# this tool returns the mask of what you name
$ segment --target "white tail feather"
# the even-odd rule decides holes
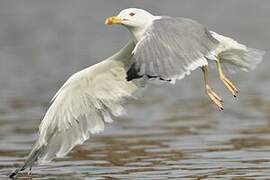
[[[227,66],[227,69],[232,72],[236,72],[240,70],[245,71],[249,71],[255,69],[257,65],[261,62],[265,53],[264,51],[256,49],[246,47],[245,45],[241,44],[234,40],[228,37],[223,36],[211,31],[211,35],[221,43],[219,45],[215,52],[216,54],[219,58],[221,63],[226,63],[223,65]]]
[[[264,51],[256,49],[248,48],[245,49],[247,50],[236,49],[232,49],[219,53],[219,56],[221,63],[226,63],[229,70],[233,70],[236,72],[239,70],[245,71],[247,72],[252,70],[256,68],[256,67],[262,60],[265,53]]]

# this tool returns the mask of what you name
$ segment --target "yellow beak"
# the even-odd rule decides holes
[[[122,21],[122,19],[116,16],[111,16],[113,17],[110,17],[105,20],[105,24],[109,25],[116,24],[120,24]]]

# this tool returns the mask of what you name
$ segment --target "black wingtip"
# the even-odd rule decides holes
[[[127,75],[126,80],[129,81],[133,80],[134,79],[138,79],[144,77],[141,75],[139,75],[139,70],[137,69],[135,64],[133,63],[130,67],[127,72]]]
[[[9,178],[14,179],[17,175],[20,170],[21,172],[21,169],[16,169],[16,170],[12,172],[9,176]]]
[[[129,76],[127,76],[126,79],[128,81],[132,81],[130,80],[135,79]]]
[[[9,176],[9,178],[13,178],[12,179],[18,174],[14,173],[11,173]]]
[[[41,146],[37,143],[36,143],[33,149],[30,153],[28,157],[25,161],[23,165],[19,168],[15,169],[9,176],[9,178],[10,178],[14,179],[18,174],[21,171],[23,171],[28,168],[30,169],[30,172],[33,165],[37,160],[40,154],[42,153],[44,146]]]

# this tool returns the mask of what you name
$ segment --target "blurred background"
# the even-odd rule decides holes
[[[210,29],[219,33],[230,37],[250,47],[265,50],[266,54],[264,60],[252,73],[240,73],[230,76],[240,90],[239,97],[233,98],[217,79],[213,70],[212,83],[216,91],[223,97],[225,110],[221,112],[212,105],[204,94],[202,76],[200,70],[195,71],[189,76],[174,86],[152,86],[145,92],[143,97],[136,101],[131,101],[127,106],[128,114],[107,126],[105,132],[94,136],[83,145],[75,148],[67,157],[57,160],[46,166],[40,166],[33,169],[33,179],[157,179],[171,178],[202,179],[220,178],[225,179],[238,178],[265,179],[270,178],[270,82],[269,78],[270,22],[270,0],[228,0],[224,1],[208,0],[170,0],[166,1],[156,0],[134,1],[118,0],[49,0],[45,1],[37,0],[0,0],[0,178],[5,179],[7,174],[21,163],[30,150],[37,136],[38,126],[49,105],[49,101],[68,77],[75,72],[101,61],[116,52],[126,44],[131,35],[126,29],[120,26],[104,26],[105,17],[118,14],[120,10],[131,7],[143,8],[157,15],[183,16],[194,19],[205,25]],[[20,177],[28,177],[25,173]]]

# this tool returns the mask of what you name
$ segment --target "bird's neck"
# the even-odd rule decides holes
[[[150,27],[154,20],[158,19],[161,17],[159,16],[153,16],[149,17],[146,21],[145,19],[145,24],[143,26],[135,27],[130,27],[128,28],[131,33],[133,34],[133,39],[135,43],[136,41],[136,43],[140,41],[143,37],[148,28]]]
[[[143,36],[146,30],[146,28],[131,28],[130,30],[133,36],[133,39],[135,43],[139,42]]]

